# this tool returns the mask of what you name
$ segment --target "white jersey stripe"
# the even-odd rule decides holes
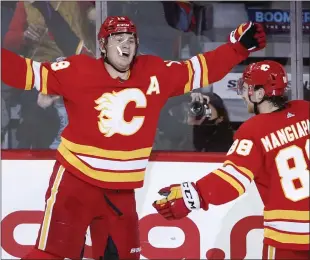
[[[147,165],[148,161],[148,159],[144,159],[136,160],[125,161],[109,160],[91,157],[86,156],[82,155],[76,155],[77,157],[92,167],[97,169],[108,170],[116,171],[121,170],[121,171],[138,170],[145,169]]]
[[[41,63],[39,62],[33,61],[32,65],[34,76],[34,83],[33,88],[35,88],[39,91],[41,91]]]
[[[264,226],[266,227],[270,227],[280,231],[298,233],[305,234],[305,233],[309,234],[310,227],[310,223],[293,222],[283,221],[267,221],[269,222],[264,222]]]
[[[250,186],[250,180],[241,173],[234,168],[234,167],[230,165],[226,165],[219,168],[219,169],[232,176],[240,182],[243,186],[246,189],[249,184]]]
[[[195,56],[190,59],[190,60],[192,63],[194,71],[193,90],[194,89],[196,89],[201,87],[201,66],[197,56]]]

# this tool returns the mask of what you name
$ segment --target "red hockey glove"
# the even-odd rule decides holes
[[[258,23],[248,22],[240,25],[233,31],[230,34],[229,41],[233,43],[239,42],[250,52],[254,52],[259,50],[265,48],[266,44],[266,34],[265,34],[263,26]]]
[[[158,200],[153,203],[153,207],[165,218],[169,220],[173,220],[180,219],[185,217],[193,210],[200,209],[201,205],[201,199],[197,191],[195,183],[185,182],[181,184],[174,184],[168,187],[162,188],[158,193],[163,196],[165,196],[165,198]]]

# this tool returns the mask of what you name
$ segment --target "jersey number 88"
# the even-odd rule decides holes
[[[296,145],[292,145],[279,151],[275,159],[276,164],[277,168],[281,181],[282,188],[286,198],[292,201],[296,202],[305,199],[309,197],[309,171],[307,163],[307,159],[309,160],[309,138],[305,145],[305,152],[308,158],[306,158],[303,152],[303,149]],[[300,187],[296,188],[294,181],[297,181],[298,179],[300,183]],[[292,160],[293,167],[289,167],[289,160]]]

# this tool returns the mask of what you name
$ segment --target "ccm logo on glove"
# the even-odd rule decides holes
[[[200,199],[198,194],[196,190],[191,183],[187,182],[185,182],[181,184],[182,189],[182,193],[183,197],[186,207],[190,210],[200,209]]]
[[[196,210],[200,209],[201,205],[200,198],[194,183],[189,182],[185,182],[181,184],[174,184],[167,187],[163,188],[159,191],[159,195],[164,196],[164,198],[157,200],[153,203],[153,207],[165,218],[169,220],[181,219],[187,216],[192,210]]]

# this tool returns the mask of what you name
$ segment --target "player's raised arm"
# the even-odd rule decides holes
[[[1,80],[6,84],[12,87],[27,90],[32,90],[30,89],[35,88],[39,91],[44,94],[63,95],[62,85],[66,85],[63,82],[65,78],[63,72],[59,73],[57,72],[70,66],[70,62],[66,61],[51,63],[45,63],[37,62],[27,58],[24,58],[6,49],[1,48]]]
[[[250,53],[262,49],[266,46],[266,36],[261,24],[249,22],[241,25],[229,35],[229,42],[220,46],[214,50],[197,55],[188,60],[180,62],[170,61],[166,61],[166,67],[165,72],[170,80],[171,91],[170,96],[179,95],[186,93],[198,88],[205,87],[220,80],[232,70],[232,68],[247,58]]]

